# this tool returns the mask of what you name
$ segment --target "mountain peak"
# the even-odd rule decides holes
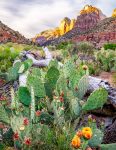
[[[116,7],[113,11],[112,17],[116,17]]]
[[[94,12],[98,14],[99,14],[99,9],[91,5],[86,5],[80,12],[80,14],[88,14]]]
[[[39,40],[41,45],[42,37],[44,37],[44,39],[49,40],[56,38],[63,35],[69,31],[74,27],[76,20],[74,19],[69,19],[68,17],[64,17],[66,18],[62,19],[59,26],[53,29],[50,29],[45,31],[38,34],[37,35],[34,39],[33,37],[33,41],[36,42],[37,41],[38,42]]]

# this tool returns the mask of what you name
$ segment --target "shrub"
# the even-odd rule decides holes
[[[110,44],[105,44],[104,47],[105,50],[111,49],[112,50],[116,50],[116,44],[112,44],[108,43]]]
[[[94,45],[88,42],[80,42],[76,44],[77,51],[84,54],[91,55],[93,54],[95,47],[94,49]]]
[[[34,49],[38,50],[38,47],[37,46],[29,45],[22,44],[12,43],[8,43],[4,44],[1,44],[0,47],[0,72],[6,72],[8,69],[9,68],[11,67],[13,63],[16,58],[17,57],[18,57],[20,52],[24,50],[27,50]]]

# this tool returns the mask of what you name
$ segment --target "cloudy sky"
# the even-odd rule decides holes
[[[116,8],[116,0],[0,0],[0,20],[7,25],[15,30],[19,31],[21,33],[26,37],[30,38],[34,36],[38,33],[44,30],[55,27],[59,25],[61,19],[65,17],[74,18],[78,15],[80,10],[85,6],[83,5],[89,4],[93,5],[101,9],[102,9],[103,13],[108,16],[111,16],[113,9]]]

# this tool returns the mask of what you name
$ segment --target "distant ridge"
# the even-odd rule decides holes
[[[92,43],[97,47],[99,48],[100,47],[105,43],[109,42],[114,43],[116,43],[116,20],[115,13],[116,15],[116,11],[115,9],[111,17],[106,17],[102,12],[102,11],[92,6],[87,5],[80,11],[80,15],[76,17],[78,18],[77,19],[74,28],[62,36],[57,38],[53,40],[48,40],[48,41],[44,43],[44,45],[55,44],[57,44],[61,42],[69,40],[77,42],[86,41],[88,41]]]
[[[85,31],[81,32],[80,31],[78,28],[75,28],[61,37],[60,37],[56,39],[51,41],[46,41],[48,42],[44,43],[45,45],[54,44],[58,44],[64,41],[70,40],[73,41],[77,42],[86,41],[93,43],[95,46],[99,48],[100,47],[105,43],[116,43],[116,18],[109,17],[111,18],[106,18],[103,20],[102,20],[95,25],[92,29],[89,29]]]
[[[30,40],[26,38],[17,31],[15,31],[7,26],[8,25],[3,24],[0,20],[0,43],[5,43],[9,42],[18,43],[25,44],[29,44],[32,42]]]

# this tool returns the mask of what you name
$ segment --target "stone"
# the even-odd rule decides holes
[[[39,43],[40,45],[48,41],[48,40],[52,40],[59,37],[63,35],[69,31],[73,29],[74,26],[76,21],[75,20],[75,19],[70,20],[68,17],[66,17],[62,20],[61,21],[59,27],[53,28],[55,29],[50,29],[42,32],[36,35],[37,36],[33,38],[32,41],[35,42]]]
[[[112,17],[116,17],[116,8],[113,10]]]
[[[31,44],[31,40],[27,39],[17,31],[15,31],[10,28],[4,24],[0,21],[0,43],[13,42],[13,43],[26,44]]]

